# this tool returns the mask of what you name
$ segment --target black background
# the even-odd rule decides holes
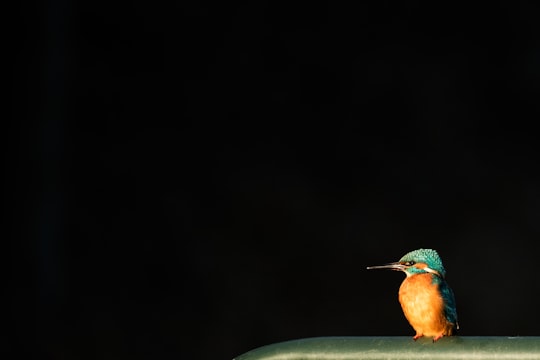
[[[256,347],[284,340],[316,336],[413,335],[396,300],[402,273],[366,271],[364,267],[398,260],[405,252],[422,247],[437,249],[444,260],[457,300],[462,335],[540,335],[537,268],[540,227],[540,184],[538,135],[540,71],[539,9],[513,2],[459,6],[452,3],[371,1],[359,4],[298,2],[133,2],[115,5],[108,1],[77,2],[50,0],[34,6],[24,5],[21,20],[12,31],[24,39],[16,40],[11,71],[14,121],[5,134],[6,183],[4,191],[11,241],[9,311],[14,321],[2,346],[21,355],[45,359],[117,359],[122,358],[229,359]]]

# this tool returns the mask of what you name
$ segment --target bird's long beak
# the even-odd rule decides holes
[[[377,269],[386,269],[398,271],[403,271],[407,268],[406,267],[405,265],[398,262],[394,262],[396,263],[391,263],[383,265],[373,266],[367,267],[368,270]]]

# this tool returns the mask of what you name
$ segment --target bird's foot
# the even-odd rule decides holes
[[[440,339],[444,336],[444,333],[442,333],[438,335],[433,338],[433,342],[435,342]]]
[[[415,341],[421,337],[423,336],[423,334],[417,333],[413,338],[414,342]]]

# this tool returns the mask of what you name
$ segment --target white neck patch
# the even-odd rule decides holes
[[[424,271],[435,274],[438,276],[441,276],[439,272],[430,268],[426,266],[427,267],[423,268]]]

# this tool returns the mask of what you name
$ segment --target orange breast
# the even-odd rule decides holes
[[[452,325],[448,323],[444,314],[444,305],[442,297],[438,290],[438,285],[433,283],[431,274],[418,274],[406,278],[401,285],[399,292],[399,300],[405,315],[408,321],[418,334],[429,336],[436,336],[442,334],[447,335],[451,335]]]

